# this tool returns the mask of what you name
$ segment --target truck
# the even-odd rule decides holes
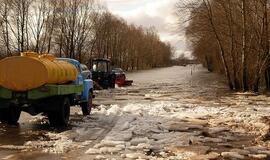
[[[25,53],[20,56],[10,57],[0,61],[0,122],[8,124],[17,124],[22,111],[26,112],[33,116],[42,113],[47,116],[51,126],[60,127],[68,126],[70,114],[70,106],[80,106],[82,111],[85,116],[90,114],[92,106],[93,92],[93,81],[84,77],[82,73],[81,63],[75,59],[63,58],[55,58],[51,55],[43,55],[41,56],[35,53],[29,52],[30,53]]]

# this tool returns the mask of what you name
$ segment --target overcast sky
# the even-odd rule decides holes
[[[185,41],[185,35],[177,33],[177,26],[176,28],[177,19],[174,13],[175,11],[174,6],[177,0],[101,0],[101,2],[105,4],[112,13],[121,17],[128,21],[129,23],[133,23],[137,25],[141,25],[147,27],[154,26],[158,31],[162,41],[166,42],[170,42],[176,49],[178,54],[183,54],[189,55],[189,52],[186,46]]]

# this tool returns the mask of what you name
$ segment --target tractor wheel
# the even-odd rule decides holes
[[[111,81],[110,86],[110,88],[114,89],[115,87],[115,80],[113,81]]]
[[[59,99],[53,104],[56,109],[55,111],[52,111],[48,113],[48,115],[49,121],[51,126],[58,127],[64,127],[68,126],[70,114],[70,101],[68,97],[64,97]]]
[[[93,96],[92,98],[93,94],[93,92],[91,89],[89,92],[89,98],[88,102],[82,102],[80,105],[84,116],[86,116],[90,115],[93,104],[92,99],[93,101]]]
[[[21,109],[16,105],[12,104],[8,107],[10,108],[2,109],[0,111],[0,120],[3,124],[4,123],[12,125],[16,125],[17,124],[21,114]]]
[[[110,85],[108,80],[105,80],[102,85],[102,88],[106,90],[107,89],[108,89]]]
[[[110,88],[114,89],[115,87],[116,79],[116,75],[112,75],[110,81]]]

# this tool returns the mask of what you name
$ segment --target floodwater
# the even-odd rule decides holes
[[[117,88],[112,90],[96,91],[95,107],[91,116],[83,117],[79,108],[73,107],[70,126],[61,130],[50,127],[46,118],[40,115],[33,117],[23,113],[18,126],[9,126],[0,124],[0,159],[99,159],[196,159],[209,159],[213,158],[220,159],[268,159],[270,154],[269,149],[270,145],[268,136],[270,120],[268,116],[270,109],[268,96],[261,95],[233,93],[228,90],[225,79],[221,75],[209,73],[200,65],[183,67],[177,66],[136,72],[127,74],[128,78],[134,80],[134,85],[126,88]]]

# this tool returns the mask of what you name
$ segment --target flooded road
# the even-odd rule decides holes
[[[0,123],[0,159],[6,160],[11,159],[90,159],[268,159],[270,155],[270,137],[269,133],[270,117],[270,97],[248,93],[243,94],[230,92],[226,86],[226,82],[220,75],[209,73],[200,66],[179,67],[178,66],[130,73],[126,76],[134,81],[134,85],[130,87],[111,90],[97,91],[94,102],[97,106],[90,117],[83,117],[79,108],[72,108],[71,123],[69,127],[61,130],[56,130],[50,127],[46,118],[42,116],[31,117],[26,114],[22,115],[19,126],[7,126]]]

